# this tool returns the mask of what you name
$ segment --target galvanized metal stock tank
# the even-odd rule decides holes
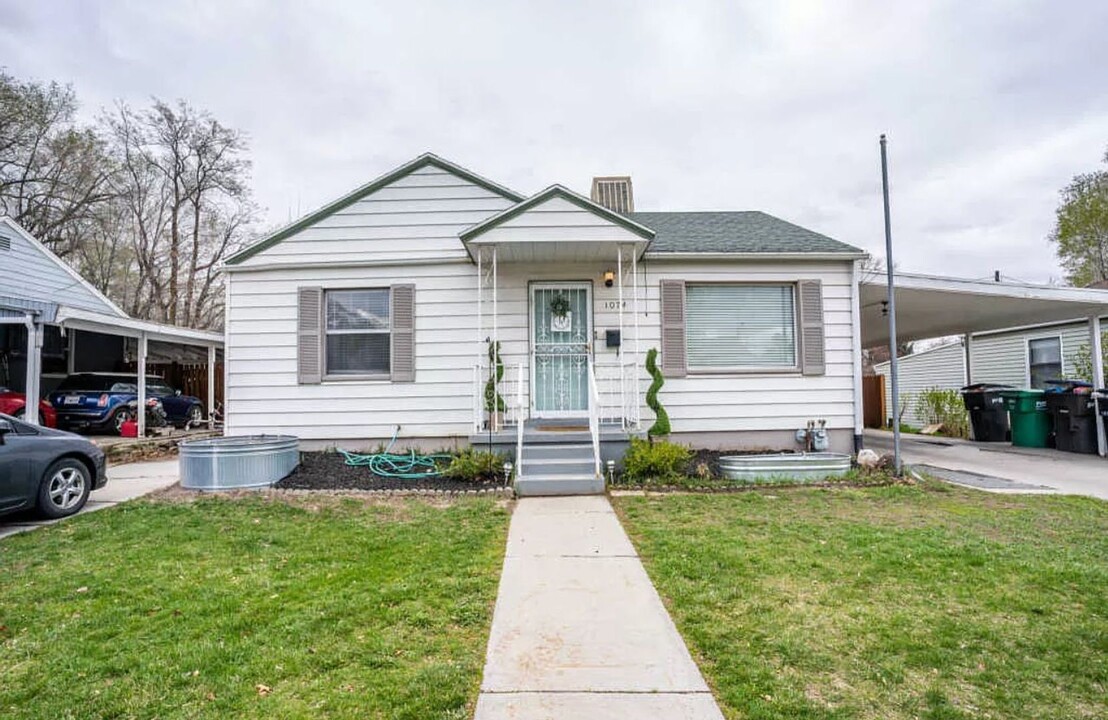
[[[297,437],[284,435],[256,435],[214,438],[183,442],[179,448],[180,483],[184,488],[207,491],[219,491],[268,487],[292,472],[299,463],[299,441]]]
[[[826,452],[773,454],[720,457],[719,462],[722,474],[729,479],[754,482],[768,480],[817,481],[846,474],[851,468],[851,455]]]

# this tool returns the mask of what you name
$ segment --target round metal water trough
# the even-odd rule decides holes
[[[254,435],[214,438],[183,442],[179,447],[180,478],[182,487],[196,490],[217,491],[268,487],[292,472],[299,463],[299,439],[293,436],[279,435]]]
[[[728,479],[749,481],[776,480],[817,481],[846,474],[851,469],[851,456],[846,454],[823,452],[813,453],[772,454],[720,457],[719,462],[721,471]]]

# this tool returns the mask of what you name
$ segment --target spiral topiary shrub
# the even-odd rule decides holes
[[[670,421],[667,413],[659,401],[657,396],[658,392],[664,384],[664,378],[656,363],[658,352],[656,348],[651,348],[646,355],[645,366],[647,371],[653,379],[646,395],[646,402],[649,408],[655,413],[656,419],[654,423],[647,432],[650,437],[666,436],[671,432]]]
[[[490,416],[490,426],[493,422],[494,411],[502,413],[506,411],[507,407],[504,398],[499,394],[498,386],[504,375],[504,365],[500,355],[500,342],[493,343],[489,342],[488,355],[490,366],[495,367],[495,371],[490,376],[485,385],[484,391],[485,407]]]

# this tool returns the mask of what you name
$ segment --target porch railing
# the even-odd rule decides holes
[[[599,415],[602,422],[618,425],[626,430],[638,429],[640,421],[640,390],[635,363],[631,361],[614,364],[596,364],[596,370],[600,401]]]
[[[478,364],[473,367],[473,398],[473,432],[478,433],[518,426],[529,416],[523,401],[526,368],[523,363],[519,363],[514,372],[506,371],[503,379],[498,383],[494,383],[496,391],[503,403],[503,407],[499,409],[497,403],[487,396],[487,389],[491,376],[489,364]]]
[[[517,415],[516,430],[516,441],[517,445],[516,452],[516,477],[519,478],[523,477],[523,429],[524,423],[521,419],[524,417],[523,408],[523,388],[524,366],[522,362],[517,365],[516,400]]]
[[[587,365],[587,370],[589,397],[589,426],[594,458],[594,470],[596,477],[601,477],[601,463],[599,433],[600,417],[600,400],[594,367],[591,361]]]

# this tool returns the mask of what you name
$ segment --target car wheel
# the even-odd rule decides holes
[[[53,463],[47,470],[40,485],[37,504],[39,512],[49,518],[60,518],[72,515],[82,509],[87,501],[91,487],[90,473],[83,463],[75,458],[63,458]]]
[[[121,435],[123,423],[133,419],[132,414],[128,408],[121,408],[113,414],[111,423],[115,433]]]

